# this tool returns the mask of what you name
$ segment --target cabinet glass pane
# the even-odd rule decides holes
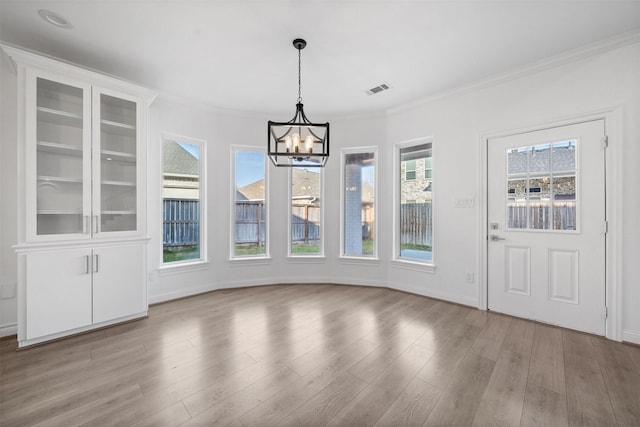
[[[101,94],[100,103],[101,114],[100,121],[101,130],[100,149],[101,174],[100,227],[100,232],[125,231],[131,231],[136,230],[136,215],[137,211],[136,202],[136,106],[135,102],[125,100],[103,94]]]
[[[83,142],[82,138],[83,112],[83,89],[44,79],[37,78],[37,129],[36,133],[37,213],[37,235],[45,235],[83,233]]]

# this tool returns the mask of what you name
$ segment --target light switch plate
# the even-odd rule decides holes
[[[472,197],[467,197],[465,198],[455,198],[454,203],[454,207],[457,208],[470,208],[474,207],[474,198]]]

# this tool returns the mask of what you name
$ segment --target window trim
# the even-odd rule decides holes
[[[317,253],[308,253],[296,254],[292,253],[291,235],[292,223],[292,208],[291,204],[292,194],[292,176],[294,167],[290,167],[288,172],[287,213],[288,211],[287,224],[287,258],[290,260],[325,258],[325,183],[325,177],[324,168],[312,168],[320,174],[320,198],[321,202],[320,209],[320,251]]]
[[[160,139],[160,212],[162,213],[163,205],[163,199],[162,194],[163,188],[164,152],[162,148],[164,141],[181,142],[192,145],[197,145],[200,150],[200,155],[199,162],[200,166],[199,183],[199,192],[200,238],[199,242],[200,246],[200,258],[198,259],[179,261],[167,263],[163,261],[163,251],[164,247],[162,233],[162,214],[160,223],[160,238],[161,244],[159,249],[160,255],[160,264],[159,269],[160,273],[170,274],[169,271],[178,269],[183,271],[207,269],[209,262],[208,256],[207,237],[207,222],[208,218],[207,213],[206,187],[207,183],[207,144],[206,140],[197,138],[183,136],[178,134],[167,132],[161,132]]]
[[[343,148],[341,151],[340,176],[340,249],[339,258],[343,260],[364,261],[379,261],[378,244],[378,199],[378,187],[378,146],[363,146],[365,147]],[[374,157],[374,225],[373,232],[374,236],[373,255],[361,255],[345,254],[345,176],[346,155],[351,154],[359,154],[361,153],[372,153]]]
[[[271,259],[270,252],[270,201],[269,191],[270,183],[268,158],[267,153],[264,147],[240,145],[231,145],[230,150],[230,201],[229,205],[230,209],[229,214],[230,221],[229,232],[229,261],[235,263],[248,262],[252,264],[257,262]],[[265,217],[264,221],[265,225],[265,253],[253,255],[235,255],[235,192],[236,188],[235,177],[236,166],[235,161],[235,154],[239,151],[261,152],[264,156],[265,168],[264,178],[265,182]]]
[[[432,188],[432,257],[431,261],[422,261],[418,259],[402,257],[400,255],[400,219],[401,183],[401,176],[400,153],[401,149],[424,144],[431,144],[431,167],[433,172],[436,166],[435,157],[435,145],[433,136],[427,136],[395,143],[393,151],[393,210],[393,252],[391,261],[393,265],[410,269],[422,268],[428,271],[434,271],[436,266],[436,252],[434,249],[436,246],[436,235],[435,231],[436,217],[436,212],[434,208],[436,203],[436,193]],[[432,176],[431,180],[433,183],[434,179]]]

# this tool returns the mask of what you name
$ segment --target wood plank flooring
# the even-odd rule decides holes
[[[50,426],[73,425],[102,426],[197,426],[208,425],[255,426],[490,426],[523,426],[640,425],[640,348],[585,334],[386,289],[319,284],[315,285],[282,285],[217,291],[152,307],[148,318],[17,352],[15,338],[0,340],[0,426]]]

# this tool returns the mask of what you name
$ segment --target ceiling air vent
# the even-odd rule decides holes
[[[391,88],[391,86],[386,82],[381,84],[366,91],[367,96],[368,95],[373,95],[382,92]]]

